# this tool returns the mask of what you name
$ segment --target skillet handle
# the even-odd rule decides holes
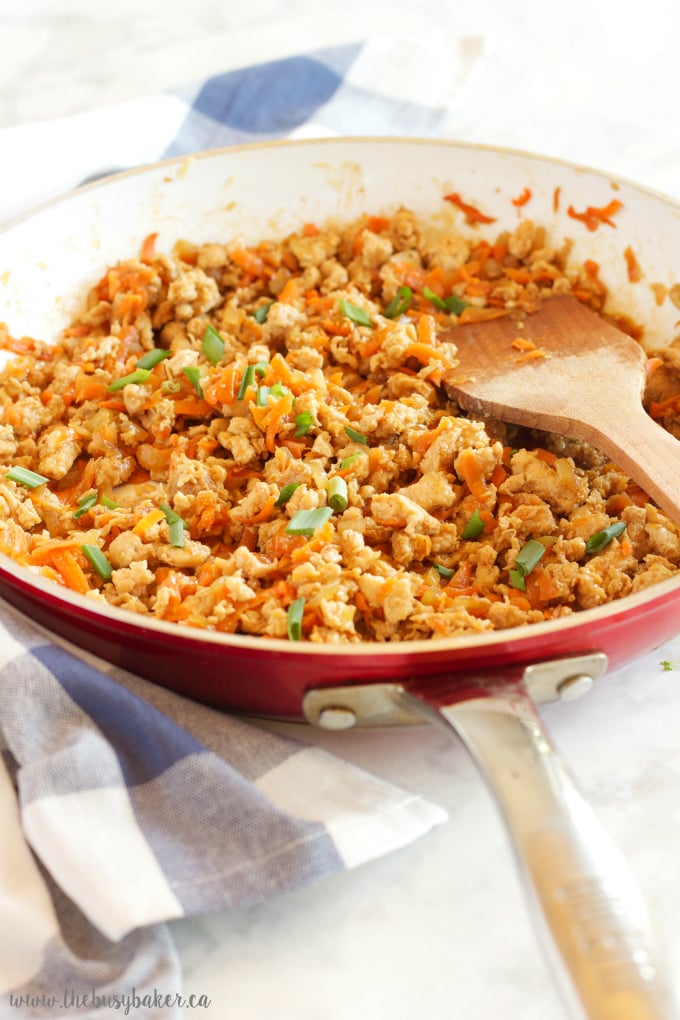
[[[548,951],[548,959],[572,1017],[591,1020],[674,1020],[677,1016],[670,989],[657,968],[645,907],[623,857],[577,789],[556,752],[529,696],[515,689],[509,696],[491,695],[433,709],[410,694],[405,695],[412,708],[420,701],[420,713],[452,727],[466,744],[494,794],[512,838],[539,934]]]

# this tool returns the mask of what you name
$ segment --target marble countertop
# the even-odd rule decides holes
[[[174,923],[172,930],[183,961],[187,991],[209,996],[213,1005],[197,1015],[223,1020],[371,1020],[378,1015],[397,1020],[487,1019],[560,1020],[564,1016],[532,930],[510,848],[491,798],[459,741],[428,725],[404,731],[327,733],[280,724],[279,729],[313,742],[445,807],[451,819],[413,845],[359,869],[254,908]],[[251,0],[249,4],[227,5],[221,0],[150,0],[143,4],[120,0],[114,9],[82,0],[6,0],[0,11],[0,128],[87,110],[245,64],[403,28],[413,16],[413,5],[397,1],[367,5],[356,0],[322,6],[310,0]],[[603,680],[582,701],[545,707],[541,713],[580,786],[623,851],[645,895],[680,997],[680,639]],[[593,90],[594,121],[572,132],[582,161],[602,164],[606,131],[629,138],[641,125],[635,108],[618,106],[610,121],[597,119],[599,89],[612,97],[628,71],[621,54],[631,44],[630,23],[617,36],[615,28],[626,4],[557,3],[551,5],[551,25],[568,16],[568,50],[581,19],[594,19],[611,44],[587,49],[567,87]],[[655,110],[668,119],[670,102],[654,104],[659,73],[650,55],[634,81],[648,121],[637,148],[629,146],[625,170],[660,188],[674,180],[680,195],[680,132],[667,122],[652,123]],[[418,6],[418,21],[450,35],[453,44],[473,55],[483,47],[487,26],[501,4],[425,0]],[[672,6],[653,0],[638,33],[640,46],[657,39],[664,53],[677,52],[678,26]],[[525,66],[536,111],[552,63],[544,52],[535,64],[528,50]],[[513,143],[536,148],[536,130],[529,121],[514,127]],[[652,19],[670,11],[673,33],[653,30]],[[508,53],[527,41],[513,33],[505,4]],[[527,0],[524,27],[543,16],[534,0]],[[551,112],[557,134],[569,131]],[[565,33],[556,33],[550,45],[563,46]],[[556,63],[554,85],[562,85]],[[482,140],[484,123],[474,128]]]

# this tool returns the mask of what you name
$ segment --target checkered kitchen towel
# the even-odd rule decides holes
[[[133,676],[62,647],[7,605],[0,610],[0,728],[6,744],[0,769],[0,1020],[50,1016],[88,1018],[116,1015],[104,1005],[134,989],[142,1004],[128,1009],[128,1015],[146,1018],[181,1017],[180,1005],[152,1002],[151,989],[182,990],[178,961],[165,921],[247,905],[306,885],[407,844],[444,820],[444,812],[320,751],[195,704]],[[382,43],[373,47],[350,46],[227,73],[176,94],[146,98],[90,114],[0,132],[1,220],[86,179],[167,156],[255,138],[363,130],[425,134],[435,132],[441,112],[400,94],[390,99],[384,89],[395,79],[393,58],[382,60],[381,90],[371,94],[366,83],[379,74]]]

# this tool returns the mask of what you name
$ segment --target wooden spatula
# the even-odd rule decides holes
[[[459,365],[446,377],[446,391],[469,413],[548,431],[586,441],[602,451],[631,476],[676,522],[680,523],[680,442],[649,417],[642,404],[647,354],[637,342],[608,323],[573,297],[561,296],[545,300],[538,311],[519,320],[510,316],[454,327],[447,337],[457,345]]]

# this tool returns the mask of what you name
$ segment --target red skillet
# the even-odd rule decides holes
[[[308,721],[326,727],[387,725],[436,720],[459,733],[484,771],[503,811],[540,925],[548,929],[557,974],[574,1015],[599,1020],[671,1020],[676,1014],[655,959],[644,910],[626,869],[560,763],[533,705],[578,695],[605,674],[673,637],[680,629],[680,577],[614,603],[567,618],[478,637],[374,646],[323,646],[195,631],[106,607],[52,585],[0,556],[0,594],[36,620],[75,644],[187,696],[233,711]],[[452,229],[466,229],[457,211],[441,197],[454,191],[483,204],[491,225],[474,227],[475,236],[493,239],[501,229],[513,230],[525,213],[540,221],[559,238],[572,237],[574,260],[598,259],[611,294],[626,294],[626,312],[646,323],[652,344],[672,336],[678,312],[669,300],[658,304],[647,284],[631,291],[623,254],[628,245],[641,258],[649,280],[672,290],[680,257],[680,209],[670,200],[617,181],[615,225],[592,232],[568,212],[612,208],[612,183],[608,176],[539,157],[475,146],[414,140],[357,138],[243,147],[165,163],[82,189],[0,233],[0,317],[13,330],[45,338],[58,332],[74,311],[72,296],[85,291],[102,267],[130,254],[150,231],[159,231],[159,251],[185,236],[198,243],[237,235],[255,241],[273,228],[280,234],[303,223],[407,205],[420,215],[450,217]],[[519,211],[510,199],[529,189],[532,202]]]

